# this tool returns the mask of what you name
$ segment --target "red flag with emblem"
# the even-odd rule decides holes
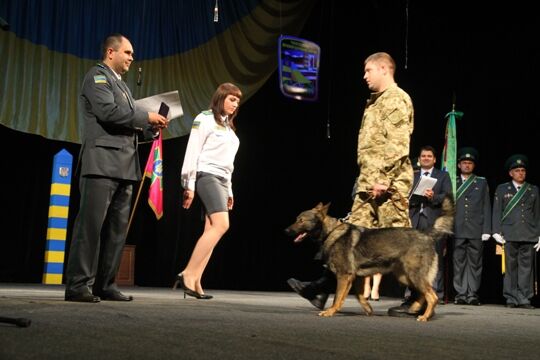
[[[162,174],[162,134],[160,129],[158,138],[154,140],[145,169],[144,175],[152,180],[151,181],[149,191],[148,203],[154,212],[158,220],[163,216],[163,197]]]

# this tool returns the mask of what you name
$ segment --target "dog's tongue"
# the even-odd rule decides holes
[[[297,236],[294,240],[294,242],[298,242],[302,241],[302,240],[307,234],[307,232],[303,233]]]

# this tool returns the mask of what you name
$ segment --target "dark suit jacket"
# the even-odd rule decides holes
[[[434,168],[432,172],[431,177],[438,179],[433,189],[434,195],[432,199],[428,200],[425,196],[413,195],[411,196],[409,206],[409,214],[413,228],[418,228],[420,213],[421,208],[422,210],[422,216],[426,216],[429,227],[432,227],[436,220],[440,215],[442,210],[441,207],[443,200],[447,194],[452,194],[452,186],[448,172]],[[418,183],[422,170],[415,170],[414,174],[413,191]]]
[[[480,239],[482,234],[491,234],[491,203],[489,193],[489,187],[485,178],[477,176],[473,182],[462,194],[456,201],[455,226],[454,238]],[[457,188],[462,185],[462,179],[460,175],[457,178]]]
[[[539,191],[537,186],[531,185],[519,202],[503,221],[501,221],[503,211],[508,203],[517,192],[512,182],[508,182],[498,186],[495,193],[493,207],[492,232],[502,234],[506,241],[523,242],[537,242],[540,235],[540,206]]]
[[[84,78],[80,98],[80,105],[84,122],[83,139],[80,156],[81,166],[79,175],[94,175],[127,180],[140,180],[141,172],[137,149],[137,131],[146,139],[151,139],[153,135],[148,120],[148,112],[136,110],[131,92],[123,81],[117,78],[110,68],[103,64],[98,64],[90,69]]]

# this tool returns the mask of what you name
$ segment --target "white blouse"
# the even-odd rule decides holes
[[[218,125],[215,120],[212,110],[202,112],[194,119],[187,147],[181,172],[181,180],[183,189],[195,190],[196,176],[197,172],[207,172],[227,179],[228,185],[229,196],[233,197],[231,179],[234,168],[234,159],[239,147],[239,140],[235,133],[225,121],[225,126]]]

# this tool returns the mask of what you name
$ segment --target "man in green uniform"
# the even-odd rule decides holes
[[[507,159],[505,166],[508,171],[512,181],[501,184],[496,188],[493,205],[492,224],[493,238],[504,247],[505,273],[503,283],[503,295],[506,300],[506,306],[512,308],[518,307],[528,309],[535,309],[529,301],[534,295],[534,289],[533,285],[535,252],[540,249],[540,203],[538,187],[525,181],[528,164],[527,156],[520,154],[516,154]]]

